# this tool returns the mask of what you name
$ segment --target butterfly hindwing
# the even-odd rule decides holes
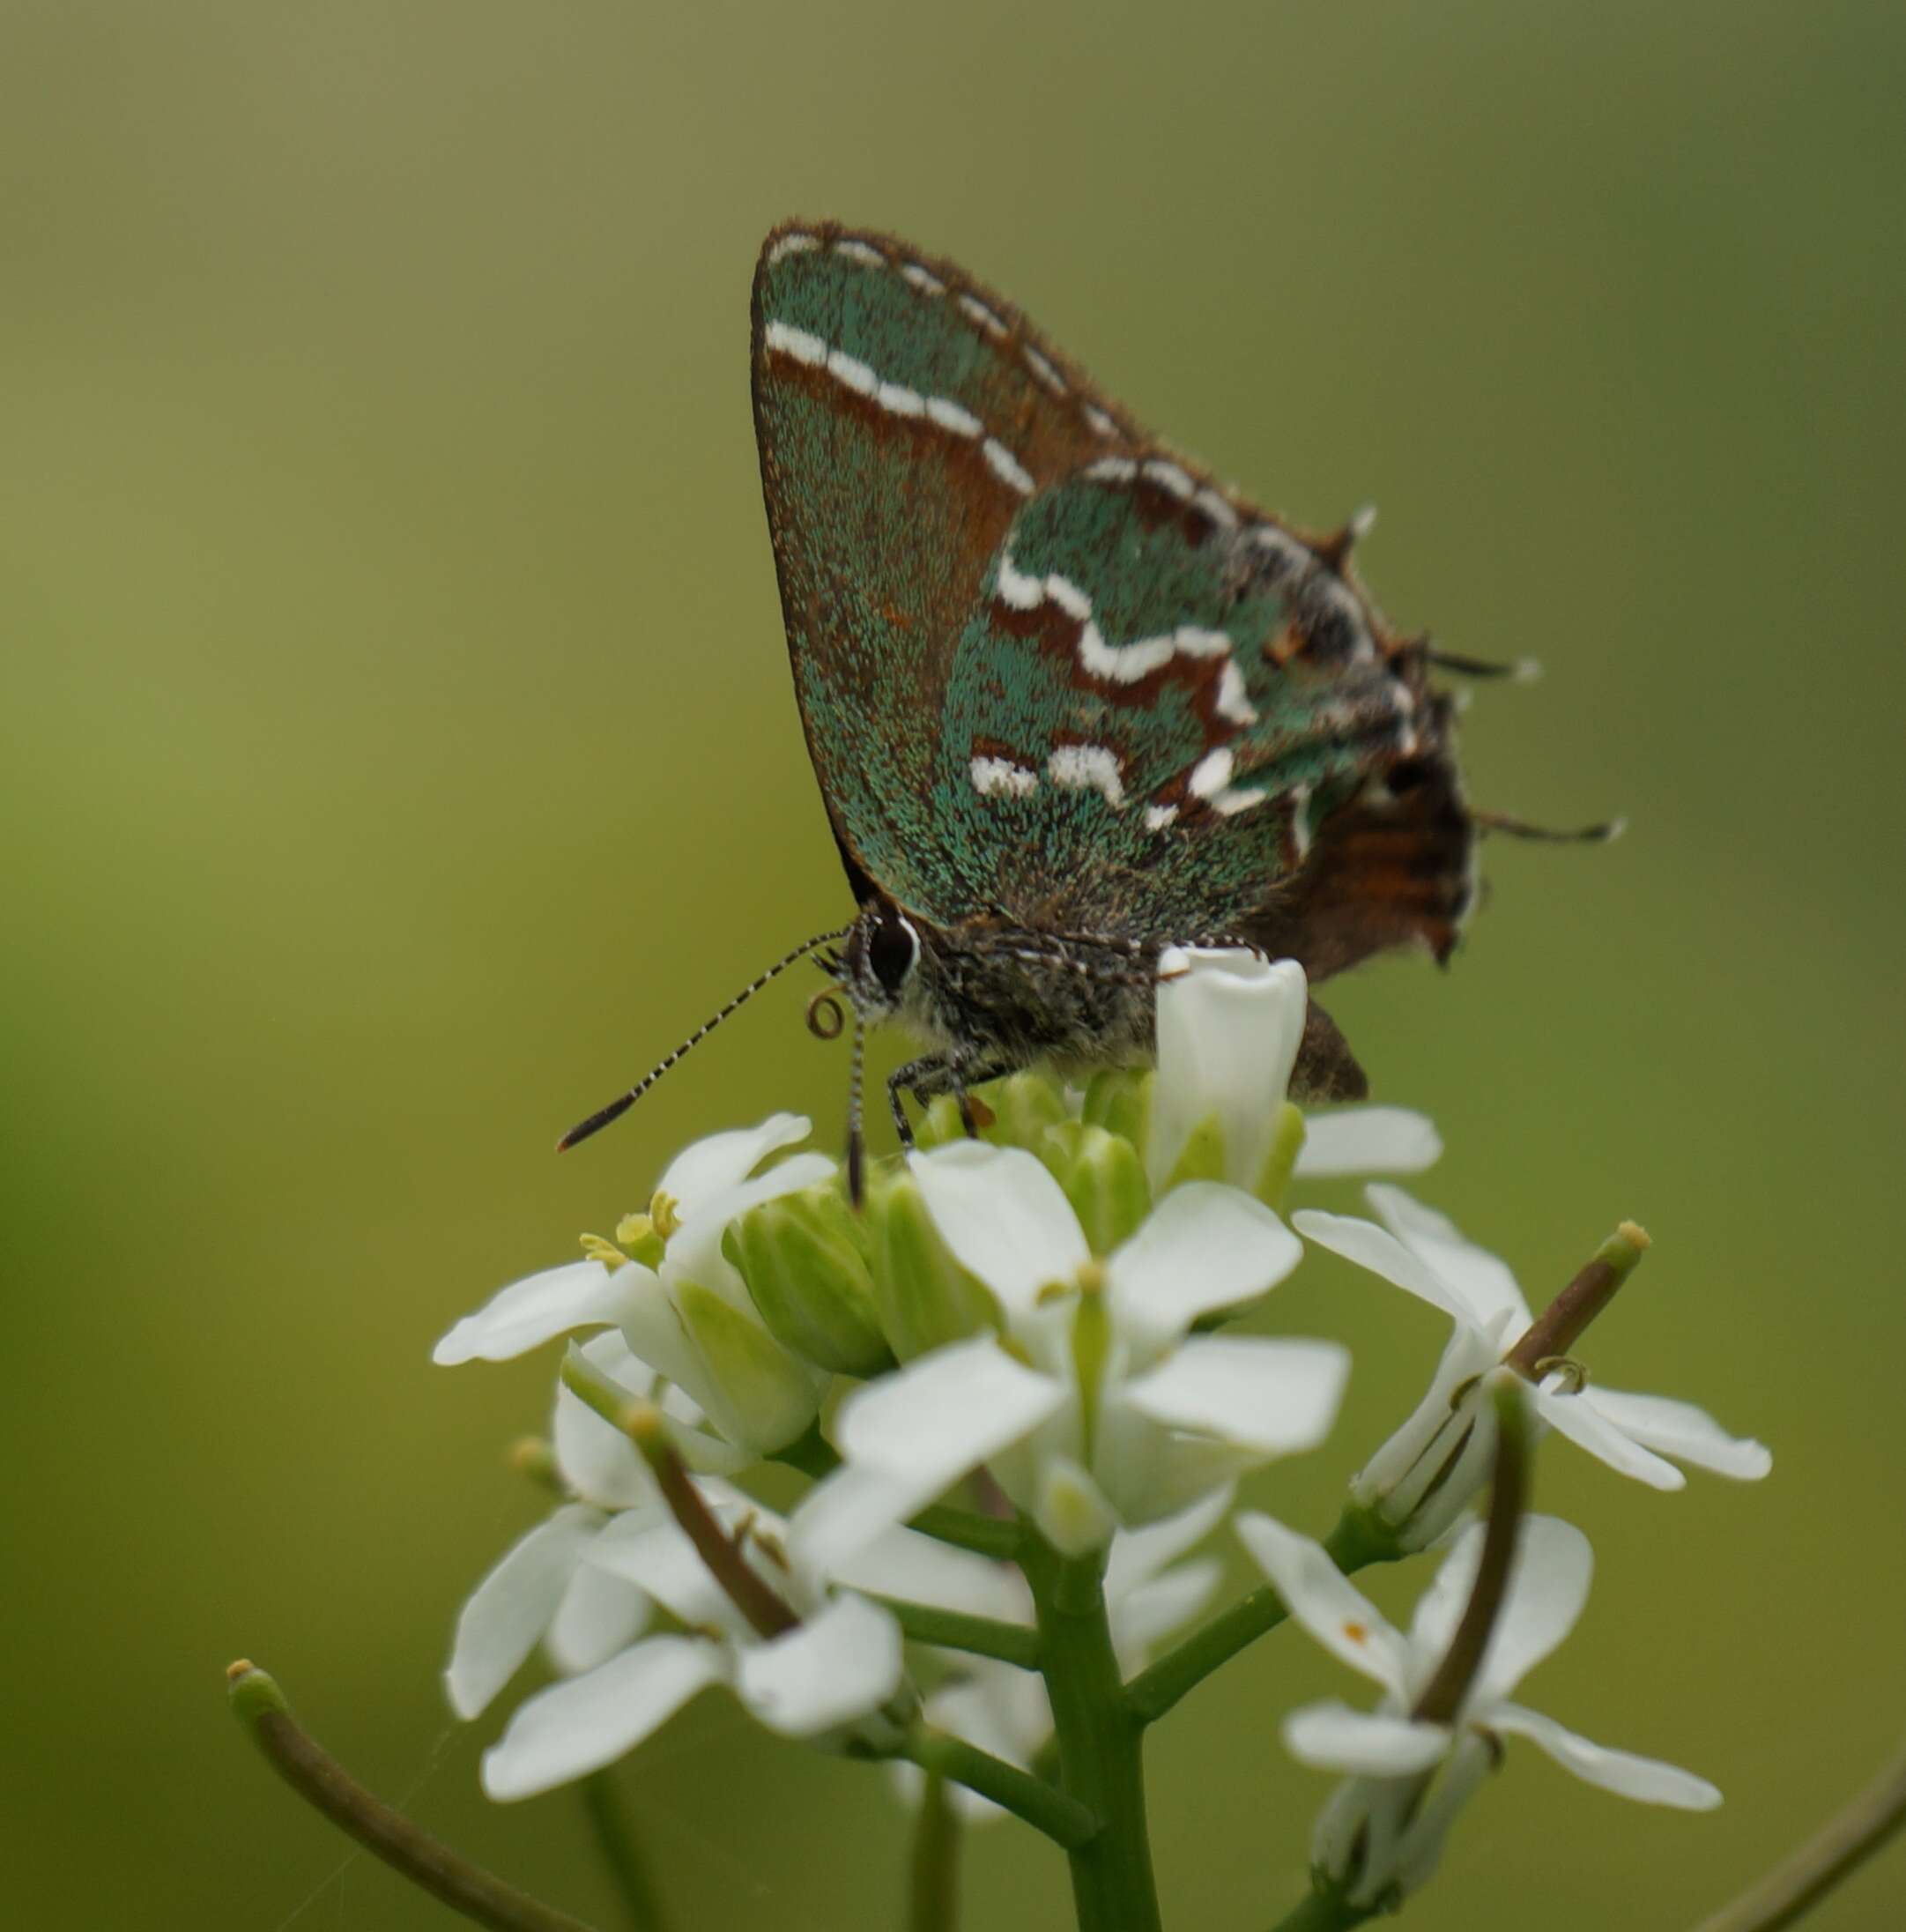
[[[960,843],[992,852],[995,905],[1017,923],[1049,930],[1138,938],[1235,932],[1302,866],[1316,827],[1409,740],[1418,695],[1381,644],[1363,607],[1311,548],[1165,457],[1101,457],[1025,502],[995,555],[948,680],[938,794],[942,820],[963,827]]]

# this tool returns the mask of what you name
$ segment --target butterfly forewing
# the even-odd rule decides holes
[[[797,691],[811,754],[844,855],[898,901],[942,924],[985,909],[991,898],[981,855],[960,850],[932,817],[939,724],[954,652],[1014,515],[1041,487],[1128,442],[1129,428],[1012,307],[952,268],[879,234],[791,225],[769,236],[755,274],[753,391],[765,493]]]

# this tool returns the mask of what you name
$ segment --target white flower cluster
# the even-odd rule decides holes
[[[1507,1268],[1391,1185],[1368,1188],[1379,1222],[1280,1208],[1294,1180],[1420,1170],[1441,1153],[1428,1121],[1393,1108],[1356,1108],[1307,1119],[1284,1100],[1307,1012],[1302,970],[1236,952],[1169,956],[1160,978],[1157,1074],[1101,1075],[1081,1094],[1025,1074],[979,1091],[982,1139],[961,1139],[951,1102],[930,1109],[918,1152],[874,1169],[863,1211],[849,1207],[834,1162],[793,1148],[810,1125],[789,1114],[696,1143],[668,1167],[648,1207],[574,1262],[509,1286],[442,1338],[436,1361],[504,1360],[575,1330],[595,1330],[558,1386],[550,1468],[562,1500],[482,1582],[463,1609],[446,1683],[459,1715],[477,1716],[540,1646],[558,1681],[523,1702],[483,1765],[492,1796],[523,1797],[612,1762],[707,1685],[724,1684],[768,1727],[885,1755],[919,1718],[1010,1766],[1032,1767],[1053,1726],[1035,1653],[1035,1599],[1006,1553],[1015,1534],[1100,1573],[1119,1669],[1129,1679],[1207,1603],[1221,1572],[1213,1558],[1179,1561],[1229,1513],[1237,1479],[1325,1438],[1350,1364],[1336,1342],[1238,1333],[1231,1324],[1300,1265],[1308,1238],[1447,1312],[1456,1329],[1422,1405],[1354,1480],[1351,1509],[1364,1558],[1399,1556],[1450,1534],[1488,1478],[1495,1445],[1488,1390],[1519,1376],[1539,1423],[1658,1489],[1683,1482],[1668,1457],[1739,1477],[1764,1474],[1769,1459],[1687,1405],[1595,1388],[1572,1359],[1523,1359],[1543,1338]],[[1530,1519],[1487,1650],[1452,1712],[1425,1715],[1420,1696],[1448,1651],[1476,1576],[1480,1528],[1460,1534],[1405,1637],[1363,1600],[1324,1548],[1250,1512],[1235,1526],[1294,1619],[1384,1691],[1376,1713],[1321,1705],[1292,1715],[1285,1736],[1297,1757],[1349,1774],[1320,1820],[1313,1852],[1320,1879],[1359,1906],[1402,1895],[1427,1876],[1456,1811],[1510,1734],[1524,1735],[1586,1780],[1650,1802],[1698,1807],[1719,1795],[1687,1772],[1598,1748],[1506,1699],[1517,1679],[1564,1637],[1583,1605],[1591,1558],[1579,1531]],[[818,1476],[784,1522],[738,1485],[768,1460]]]

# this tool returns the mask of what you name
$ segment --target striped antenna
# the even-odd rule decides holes
[[[856,1009],[852,1044],[849,1108],[847,1159],[849,1202],[857,1212],[864,1200],[864,1145],[863,1116],[864,1022]]]
[[[730,1016],[788,969],[823,946],[845,938],[853,929],[847,926],[814,936],[768,969],[718,1010],[631,1089],[567,1132],[556,1145],[560,1153],[588,1139],[624,1114],[680,1060]]]

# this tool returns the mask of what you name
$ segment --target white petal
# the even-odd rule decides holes
[[[928,1497],[946,1487],[1053,1414],[1065,1400],[1065,1389],[1057,1380],[1027,1369],[1005,1352],[991,1335],[982,1335],[932,1351],[849,1395],[837,1414],[834,1438],[844,1460],[929,1485]]]
[[[1158,1366],[1125,1386],[1124,1399],[1141,1414],[1174,1427],[1198,1430],[1265,1454],[1287,1453],[1313,1446],[1324,1438],[1335,1417],[1350,1367],[1349,1351],[1336,1342],[1213,1335],[1191,1337]]]
[[[930,1215],[957,1260],[997,1295],[1009,1316],[1030,1311],[1041,1289],[1054,1282],[1072,1282],[1090,1253],[1076,1216],[1056,1180],[1036,1157],[1024,1150],[963,1141],[909,1159]]]
[[[960,1659],[963,1676],[935,1690],[926,1701],[925,1713],[931,1722],[1024,1769],[1052,1730],[1051,1711],[1039,1676],[990,1659]]]
[[[639,1282],[654,1279],[648,1269],[631,1262],[612,1271],[597,1260],[585,1260],[542,1272],[506,1287],[481,1309],[458,1321],[436,1344],[432,1361],[440,1365],[457,1365],[472,1360],[507,1361],[574,1328],[620,1322],[634,1300]]]
[[[1718,1475],[1741,1480],[1758,1480],[1771,1470],[1771,1453],[1757,1440],[1732,1437],[1707,1412],[1690,1403],[1655,1395],[1614,1391],[1592,1384],[1583,1390],[1580,1398],[1630,1439],[1665,1456]]]
[[[812,1485],[790,1519],[789,1553],[805,1587],[817,1594],[827,1582],[851,1566],[861,1554],[933,1500],[946,1485],[931,1475],[924,1481],[897,1476],[873,1468],[845,1465]]]
[[[584,1676],[570,1678],[540,1693],[518,1708],[499,1742],[483,1757],[482,1780],[486,1793],[499,1802],[526,1798],[614,1762],[648,1736],[701,1689],[725,1676],[718,1646],[699,1638],[662,1636],[648,1638]]]
[[[812,1152],[795,1155],[759,1176],[706,1193],[683,1208],[681,1224],[669,1241],[660,1273],[664,1282],[690,1280],[722,1296],[740,1312],[754,1319],[755,1312],[740,1275],[722,1252],[722,1238],[728,1226],[758,1205],[824,1182],[834,1172],[834,1163],[827,1156]]]
[[[876,1538],[831,1572],[834,1580],[857,1589],[1001,1621],[1030,1625],[1033,1619],[1031,1598],[1022,1579],[1011,1565],[945,1543],[909,1529],[896,1527]],[[790,1527],[790,1539],[799,1542],[802,1524],[801,1511],[797,1509]]]
[[[1292,1225],[1305,1238],[1328,1249],[1420,1298],[1466,1326],[1480,1328],[1483,1318],[1449,1284],[1443,1282],[1389,1232],[1367,1220],[1308,1209],[1292,1215]]]
[[[1280,1727],[1286,1746],[1301,1763],[1316,1768],[1386,1777],[1420,1773],[1438,1762],[1451,1750],[1455,1737],[1446,1728],[1398,1716],[1357,1711],[1334,1699],[1294,1710]]]
[[[1530,1515],[1520,1527],[1512,1569],[1487,1652],[1475,1676],[1472,1699],[1487,1701],[1504,1696],[1530,1669],[1553,1652],[1574,1628],[1587,1601],[1593,1572],[1592,1551],[1586,1537],[1574,1526],[1551,1516]],[[1410,1631],[1413,1657],[1425,1678],[1441,1664],[1472,1592],[1487,1531],[1479,1522],[1464,1530],[1416,1608]]]
[[[864,1598],[846,1594],[815,1617],[772,1641],[747,1647],[740,1653],[737,1689],[760,1721],[786,1736],[809,1736],[868,1713],[890,1698],[899,1687],[902,1665],[901,1636],[894,1617]]]
[[[1235,1531],[1277,1590],[1294,1619],[1336,1656],[1400,1698],[1406,1693],[1405,1638],[1342,1574],[1322,1546],[1259,1512],[1247,1512],[1235,1519]]]
[[[1680,1469],[1635,1442],[1584,1400],[1582,1393],[1565,1393],[1557,1376],[1532,1392],[1531,1401],[1539,1416],[1553,1429],[1613,1469],[1658,1490],[1671,1491],[1685,1488],[1686,1477]]]
[[[1397,1188],[1374,1183],[1365,1193],[1386,1227],[1442,1281],[1457,1290],[1484,1323],[1506,1317],[1511,1319],[1517,1335],[1530,1324],[1531,1314],[1511,1270],[1499,1258],[1466,1239],[1452,1222]]]
[[[578,1504],[561,1507],[515,1543],[468,1599],[460,1613],[445,1683],[449,1702],[458,1716],[469,1720],[479,1714],[524,1661],[550,1624],[586,1548],[599,1532],[604,1520],[597,1512]]]
[[[678,1155],[663,1176],[656,1191],[675,1200],[683,1214],[693,1212],[699,1200],[741,1182],[769,1153],[806,1139],[812,1128],[809,1118],[782,1111],[769,1117],[755,1127],[722,1132],[694,1142]]]
[[[1403,1828],[1394,1855],[1393,1876],[1406,1895],[1420,1890],[1433,1876],[1441,1858],[1443,1844],[1457,1815],[1494,1768],[1497,1755],[1490,1742],[1472,1732],[1466,1732],[1459,1738],[1450,1761]]]
[[[559,1381],[552,1426],[552,1444],[557,1467],[567,1486],[582,1498],[611,1510],[634,1507],[652,1499],[656,1492],[645,1462],[630,1438]],[[592,1337],[581,1348],[582,1356],[635,1397],[647,1395],[653,1387],[654,1375],[632,1355],[619,1329]]]
[[[1525,1736],[1562,1766],[1584,1781],[1640,1802],[1693,1810],[1712,1809],[1723,1801],[1721,1792],[1706,1780],[1663,1762],[1597,1745],[1539,1713],[1511,1704],[1494,1704],[1477,1712],[1472,1720],[1497,1732]]]
[[[1310,1179],[1384,1172],[1413,1173],[1433,1166],[1443,1150],[1435,1126],[1426,1116],[1398,1107],[1368,1106],[1306,1117],[1306,1136],[1293,1169],[1296,1177]]]
[[[1294,1269],[1302,1255],[1302,1245],[1272,1211],[1250,1194],[1213,1182],[1192,1182],[1173,1190],[1109,1261],[1108,1271],[1114,1320],[1140,1350],[1154,1349],[1184,1334],[1199,1317],[1213,1310],[1235,1306],[1264,1292]]]
[[[1294,961],[1271,962],[1243,950],[1171,951],[1161,957],[1156,1009],[1156,1073],[1146,1161],[1154,1194],[1163,1187],[1187,1141],[1201,1122],[1215,1113],[1223,1133],[1227,1179],[1245,1188],[1256,1185],[1272,1141],[1303,1031],[1307,1006],[1305,975]]]
[[[1146,1582],[1198,1544],[1222,1521],[1233,1502],[1235,1490],[1227,1484],[1173,1516],[1140,1529],[1122,1532],[1112,1545],[1103,1586],[1108,1601],[1113,1602]]]
[[[1133,1675],[1147,1662],[1155,1646],[1200,1614],[1223,1579],[1223,1566],[1213,1557],[1183,1564],[1135,1587],[1116,1602],[1109,1601],[1113,1639],[1124,1677]]]
[[[738,1631],[744,1627],[738,1611],[708,1570],[689,1538],[671,1519],[632,1511],[614,1520],[588,1549],[587,1561],[637,1586],[686,1625]]]
[[[586,1561],[577,1567],[545,1636],[545,1648],[555,1668],[567,1676],[592,1670],[632,1643],[646,1627],[651,1605],[646,1594],[632,1584]]]

